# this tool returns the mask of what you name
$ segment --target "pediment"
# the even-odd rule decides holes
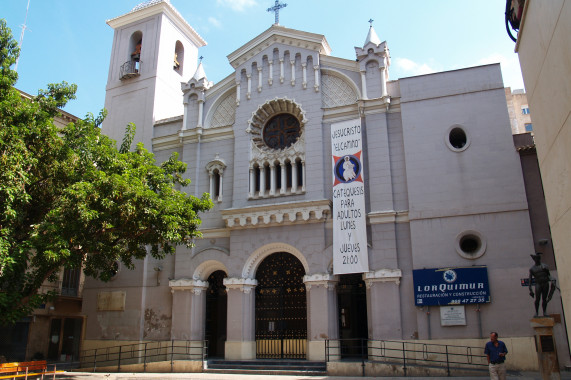
[[[251,59],[274,44],[278,44],[306,49],[314,51],[322,55],[331,55],[331,49],[327,41],[323,35],[290,29],[279,25],[272,25],[271,27],[236,50],[228,55],[227,57],[231,65],[234,69]]]

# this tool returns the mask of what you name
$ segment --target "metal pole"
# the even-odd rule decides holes
[[[146,372],[146,368],[147,364],[146,365],[147,353],[147,346],[148,342],[145,343],[144,354],[144,372]]]
[[[364,347],[365,339],[360,338],[361,344],[361,350],[362,368],[362,376],[365,377],[365,360]]]
[[[119,346],[118,364],[117,372],[120,372],[120,364],[121,356],[122,346]]]
[[[406,378],[407,374],[406,359],[405,342],[402,342],[402,346],[403,360],[403,367],[404,375]]]
[[[450,377],[450,369],[449,362],[448,349],[448,345],[444,346],[446,347],[446,356],[447,372],[447,376]]]
[[[174,338],[171,342],[171,372],[173,372],[173,363],[174,347]]]

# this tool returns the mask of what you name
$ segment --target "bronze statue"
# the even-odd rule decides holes
[[[541,253],[537,253],[534,255],[530,255],[536,264],[529,269],[529,293],[532,298],[535,296],[535,317],[538,317],[538,311],[540,300],[542,298],[542,304],[543,316],[548,316],[546,313],[546,308],[548,303],[551,299],[556,288],[555,279],[551,277],[549,269],[547,265],[541,262]],[[532,287],[532,280],[535,279],[535,295]]]

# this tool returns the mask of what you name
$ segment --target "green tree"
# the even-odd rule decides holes
[[[112,277],[114,264],[119,259],[127,268],[133,268],[135,259],[143,259],[148,253],[158,259],[172,253],[177,245],[191,246],[194,238],[200,236],[198,213],[209,209],[213,206],[208,194],[198,198],[179,190],[191,182],[182,176],[187,166],[174,154],[164,163],[157,165],[153,155],[140,144],[130,150],[136,127],[130,123],[121,147],[117,149],[116,142],[101,134],[99,126],[105,115],[103,111],[97,118],[91,115],[62,129],[55,126],[53,120],[59,109],[75,96],[76,86],[65,83],[50,85],[31,99],[24,99],[14,87],[18,76],[11,68],[20,52],[4,20],[0,21],[0,324],[11,323],[28,314],[54,294],[41,294],[39,290],[44,281],[54,281],[62,268],[83,268],[86,275],[105,281]]]

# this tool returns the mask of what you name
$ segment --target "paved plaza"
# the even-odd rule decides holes
[[[235,374],[190,373],[178,373],[174,374],[170,373],[97,373],[75,372],[67,372],[57,376],[58,379],[79,380],[117,380],[121,379],[140,380],[160,380],[164,379],[171,380],[267,380],[271,379],[288,380],[316,380],[331,379],[338,380],[361,379],[379,379],[375,377],[345,377],[323,376],[301,376],[267,375]],[[508,373],[508,380],[541,380],[540,374],[536,372]],[[473,376],[469,377],[430,377],[429,380],[457,379],[466,380],[481,380],[490,378],[487,376]],[[567,380],[571,380],[571,372],[561,372],[561,379]],[[417,380],[428,379],[425,377],[406,377],[406,379]],[[383,379],[405,379],[404,377],[383,377]]]

